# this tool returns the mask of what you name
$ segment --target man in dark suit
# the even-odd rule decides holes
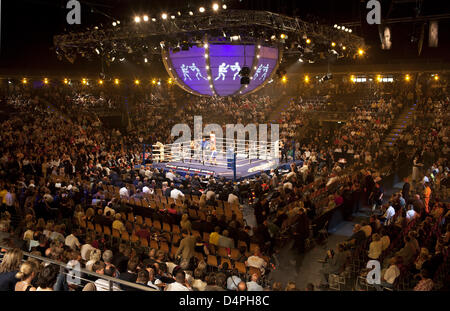
[[[409,202],[410,184],[407,177],[404,180],[404,184],[402,190],[402,195],[405,200],[406,204],[410,203]]]
[[[122,273],[119,275],[119,279],[122,280],[130,282],[135,283],[137,279],[137,275],[136,271],[139,261],[140,260],[136,257],[129,259],[127,266],[127,271]],[[133,290],[133,288],[123,285],[121,285],[121,288],[126,291]]]

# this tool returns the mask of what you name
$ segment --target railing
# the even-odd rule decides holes
[[[95,273],[87,270],[83,268],[74,269],[76,273],[69,273],[65,271],[69,269],[68,268],[67,264],[60,262],[47,258],[31,254],[27,252],[23,252],[24,257],[33,258],[45,263],[52,264],[59,266],[60,270],[60,274],[70,276],[73,280],[77,279],[80,281],[93,282],[80,276],[82,275],[86,275],[94,277],[108,281],[109,286],[108,291],[113,291],[113,285],[117,284],[125,286],[132,288],[136,290],[145,291],[158,291],[158,290],[142,285],[122,280],[112,277]],[[3,250],[8,250],[13,248],[2,245],[0,245],[1,252],[0,253],[2,256],[0,261],[4,260],[3,259]]]

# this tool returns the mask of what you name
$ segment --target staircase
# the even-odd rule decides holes
[[[396,142],[400,135],[412,121],[414,112],[415,112],[417,104],[413,104],[411,107],[407,107],[397,119],[395,123],[392,126],[391,131],[385,138],[383,142],[383,146],[392,147],[395,142]]]

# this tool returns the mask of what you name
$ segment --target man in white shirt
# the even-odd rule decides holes
[[[109,291],[109,281],[104,279],[98,278],[95,282],[95,284],[97,291]],[[97,270],[96,273],[101,274],[112,277],[117,277],[117,275],[116,270],[114,266],[110,266],[108,267],[107,267],[102,270]],[[116,283],[112,283],[112,291],[121,291],[120,287]],[[97,263],[94,267],[94,269],[97,268]],[[104,271],[103,272],[103,273],[100,272]]]
[[[264,290],[262,286],[261,286],[257,283],[259,278],[258,279],[258,275],[255,273],[253,273],[251,279],[251,281],[246,283],[247,287],[247,291],[262,291]]]
[[[165,291],[192,291],[192,289],[187,287],[186,276],[184,271],[178,271],[176,275],[176,282],[172,283],[167,285]]]
[[[414,219],[414,218],[418,216],[417,212],[414,209],[413,205],[411,205],[410,204],[409,209],[406,213],[406,217],[408,221],[410,221]]]
[[[391,224],[392,220],[393,222],[393,218],[395,215],[395,209],[394,209],[391,204],[383,216],[384,219],[385,217],[385,223],[384,223],[386,226]]]
[[[171,169],[170,171],[169,169],[169,172],[167,172],[165,177],[170,180],[173,181],[176,177],[176,176]]]
[[[129,198],[129,192],[128,190],[125,186],[123,187],[119,190],[120,197],[123,198]]]
[[[183,200],[185,196],[181,191],[175,188],[170,192],[170,197],[176,200]]]

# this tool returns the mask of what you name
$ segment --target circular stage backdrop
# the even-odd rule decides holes
[[[179,50],[175,52],[171,49],[167,49],[163,51],[163,62],[171,78],[181,87],[192,94],[203,96],[240,96],[247,95],[260,89],[270,80],[276,71],[281,57],[279,51],[278,47],[271,47],[260,45],[205,44],[202,46],[194,46],[189,48],[189,50]],[[242,85],[239,73],[243,67],[250,67],[250,83],[247,85]]]

